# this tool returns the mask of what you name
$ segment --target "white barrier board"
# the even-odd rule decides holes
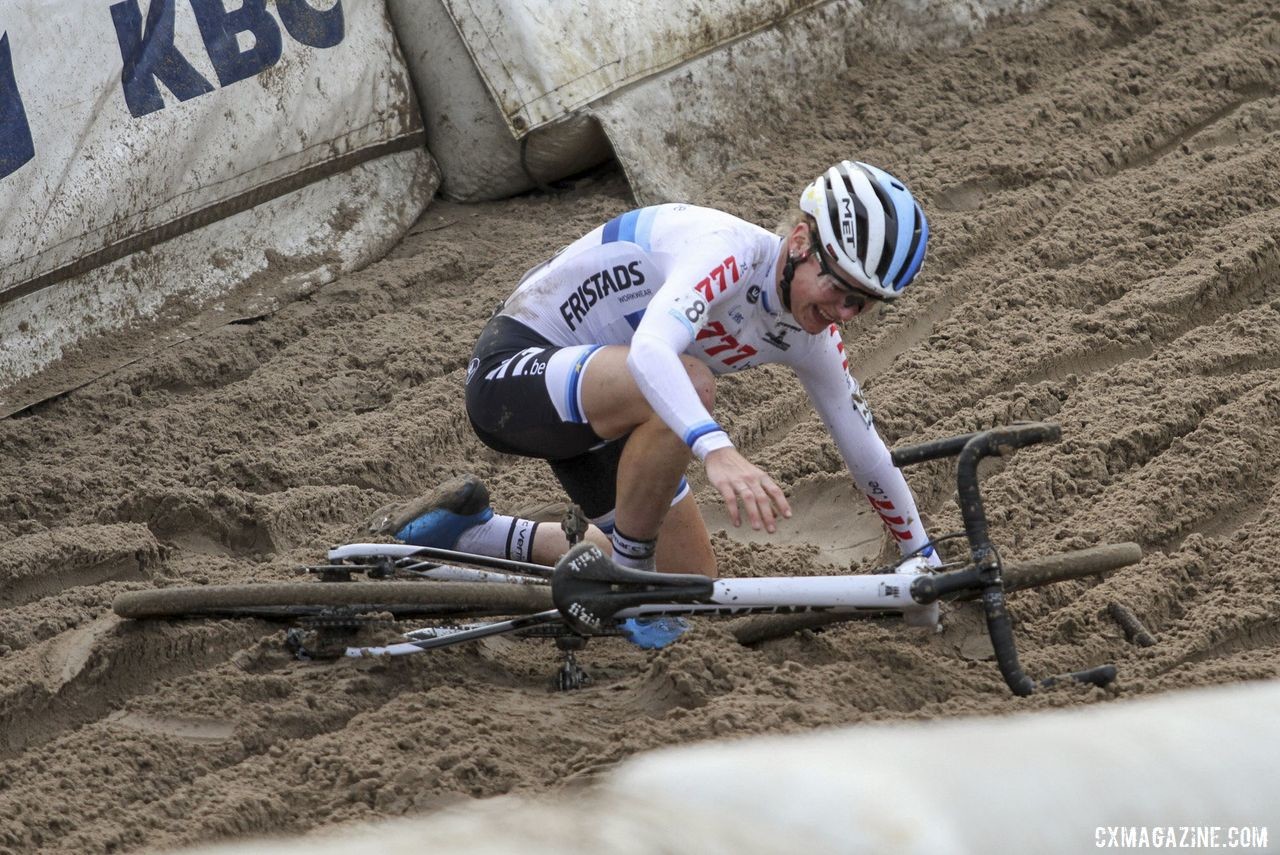
[[[430,154],[421,146],[368,161],[251,208],[0,305],[0,419],[91,381],[160,349],[180,343],[225,323],[266,315],[293,299],[382,258],[417,220],[438,187],[438,173]],[[97,348],[84,355],[73,347],[78,341],[112,334],[110,351]],[[152,334],[119,336],[116,331],[146,327]]]
[[[648,78],[757,33],[783,26],[788,20],[828,6],[829,22],[861,21],[865,28],[879,30],[870,41],[909,47],[927,39],[935,43],[955,42],[982,27],[990,15],[1039,7],[1045,0],[902,0],[870,4],[855,0],[629,0],[576,0],[572,3],[548,3],[543,0],[439,0],[449,13],[499,107],[517,136],[567,115],[627,85]],[[834,42],[841,52],[853,33],[830,27],[815,32],[813,42],[787,46],[803,54],[824,42]],[[792,61],[779,52],[770,54],[775,61]]]
[[[770,855],[781,852],[952,855],[1007,853],[1070,855],[1104,848],[1274,851],[1280,823],[1280,683],[1273,681],[1168,694],[1139,700],[1023,715],[856,726],[804,735],[722,741],[649,753],[627,761],[587,791],[567,789],[538,800],[510,796],[467,804],[424,818],[291,841],[259,841],[194,850],[206,855],[408,855],[424,851],[492,855],[517,851],[531,855],[643,855],[656,852]]]
[[[501,198],[581,170],[609,157],[609,142],[595,120],[604,118],[614,141],[643,135],[643,142],[613,147],[627,168],[638,198],[645,202],[677,198],[677,188],[663,183],[671,171],[648,181],[647,158],[664,158],[662,136],[692,118],[699,129],[716,122],[718,93],[732,98],[728,80],[756,90],[778,84],[777,72],[798,64],[808,73],[828,73],[843,63],[843,39],[819,38],[793,57],[756,54],[744,77],[741,66],[725,70],[721,80],[703,76],[694,86],[705,95],[693,110],[659,97],[656,109],[633,126],[630,115],[600,112],[596,106],[666,74],[686,79],[685,69],[697,61],[709,63],[736,44],[795,20],[857,17],[863,8],[857,0],[645,0],[622,4],[599,0],[555,4],[532,0],[493,0],[484,4],[463,0],[387,0],[423,106],[428,146],[441,165],[444,195],[464,201]],[[711,151],[722,152],[727,133],[699,134]],[[738,51],[737,62],[753,53]]]
[[[0,304],[287,191],[370,157],[421,145],[420,119],[381,0],[5,0],[0,15]]]
[[[608,0],[580,0],[571,4],[505,0],[477,4],[466,0],[443,0],[501,111],[517,136],[551,122],[621,87],[697,57],[735,39],[767,27],[811,7],[826,5],[832,0],[633,0],[624,4]]]
[[[836,0],[803,5],[735,40],[599,98],[581,110],[601,123],[638,201],[648,204],[670,201],[698,201],[710,182],[729,175],[783,140],[788,122],[811,124],[821,117],[795,114],[794,88],[837,75],[846,67],[846,53],[879,53],[959,44],[1001,13],[1035,10],[1048,0],[891,0],[879,3]]]

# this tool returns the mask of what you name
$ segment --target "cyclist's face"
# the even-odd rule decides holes
[[[793,279],[793,313],[806,332],[815,333],[820,332],[832,323],[844,323],[868,309],[875,301],[874,297],[849,285],[834,272],[815,246],[808,251],[808,256],[796,268],[796,275]]]

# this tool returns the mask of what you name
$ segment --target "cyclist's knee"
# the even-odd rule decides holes
[[[682,355],[681,358],[690,380],[702,403],[708,412],[714,412],[716,385],[715,376],[707,366],[693,357]]]

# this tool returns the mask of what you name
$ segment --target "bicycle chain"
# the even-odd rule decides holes
[[[300,627],[307,629],[333,629],[344,628],[357,629],[368,626],[388,625],[394,622],[392,618],[344,609],[327,610],[315,615],[298,618],[297,622]]]

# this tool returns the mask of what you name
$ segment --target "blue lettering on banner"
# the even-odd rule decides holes
[[[215,90],[174,44],[175,0],[151,0],[144,24],[138,0],[121,0],[110,7],[123,62],[122,81],[127,106],[134,117],[140,117],[166,107],[156,80],[162,83],[182,102]],[[243,0],[234,11],[226,11],[227,0],[188,0],[196,19],[200,34],[221,88],[255,76],[278,64],[282,54],[283,42],[280,25],[267,9],[267,0]],[[345,21],[341,0],[335,0],[329,9],[322,11],[310,5],[318,0],[276,0],[275,6],[286,31],[296,42],[319,49],[337,46],[345,36]],[[253,43],[242,50],[242,36]]]
[[[315,48],[327,48],[335,46],[341,42],[344,36],[344,20],[342,7],[340,2],[335,3],[333,7],[323,12],[314,8],[305,0],[277,0],[277,11],[286,29],[292,38],[301,43]]]
[[[265,8],[265,0],[246,0],[236,11],[226,12],[222,0],[190,0],[205,45],[221,86],[225,87],[258,74],[274,66],[282,55],[282,40],[279,26]],[[237,39],[238,33],[247,33],[253,37],[253,46],[241,52]]]
[[[5,32],[0,38],[0,179],[11,174],[34,157],[34,145],[24,107],[13,72],[8,36]]]
[[[122,81],[126,102],[132,115],[138,117],[163,109],[165,105],[156,83],[157,78],[182,102],[212,91],[213,87],[174,46],[174,0],[152,0],[144,28],[137,0],[124,0],[110,7],[123,60]]]

